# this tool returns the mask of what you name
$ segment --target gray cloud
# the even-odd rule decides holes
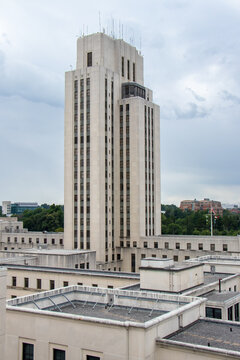
[[[14,61],[10,62],[2,50],[0,50],[0,76],[1,80],[0,85],[0,96],[20,96],[28,100],[36,102],[42,102],[50,105],[63,107],[64,100],[63,98],[64,80],[63,76],[56,73],[52,73],[32,64]]]
[[[190,88],[185,89],[187,90],[192,94],[195,99],[196,100],[202,102],[206,101],[207,100],[203,97],[202,97],[195,92]]]
[[[226,90],[223,90],[220,95],[223,99],[223,100],[232,102],[234,104],[238,104],[236,105],[240,104],[240,96],[238,96],[234,95]]]

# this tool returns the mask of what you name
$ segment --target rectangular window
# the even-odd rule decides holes
[[[92,52],[88,52],[87,55],[87,65],[88,67],[92,66]]]
[[[41,279],[37,279],[37,289],[41,289],[42,288]]]
[[[143,259],[147,256],[145,254],[141,254],[141,259]]]
[[[158,242],[154,242],[154,248],[158,248]]]
[[[54,289],[55,287],[55,281],[54,280],[50,280],[50,290]]]
[[[164,245],[165,249],[169,249],[169,243],[167,242],[165,242],[165,247]]]
[[[65,350],[55,349],[54,347],[53,352],[53,360],[65,360]]]
[[[68,281],[64,281],[63,283],[63,287],[67,287],[69,284],[69,282]]]
[[[198,245],[198,249],[201,250],[203,250],[203,243],[199,243]]]
[[[12,279],[12,286],[16,286],[16,281],[17,281],[15,276],[13,276]]]
[[[100,357],[96,356],[88,355],[86,355],[86,360],[101,360]]]
[[[191,258],[189,256],[185,256],[185,260],[187,260]]]
[[[175,255],[174,254],[173,259],[175,262],[178,262],[178,257],[179,256]]]
[[[96,284],[92,284],[92,287],[98,287],[98,285]]]
[[[129,81],[130,79],[130,62],[131,61],[127,60],[127,77]]]
[[[135,78],[135,63],[133,63],[133,81],[135,82],[136,81]]]
[[[27,343],[23,342],[22,345],[22,360],[34,360],[34,345],[32,344]]]
[[[147,248],[148,247],[148,243],[146,242],[144,242],[144,248]]]
[[[176,243],[176,249],[180,249],[180,243]]]
[[[24,287],[27,288],[29,287],[29,278],[24,278]]]
[[[122,76],[124,76],[124,57],[122,57],[122,61],[121,65],[122,71]]]
[[[211,251],[215,251],[215,244],[210,244],[210,249]]]
[[[223,244],[223,251],[228,251],[228,245],[227,244]]]
[[[135,272],[136,270],[136,259],[135,254],[131,254],[131,272]]]

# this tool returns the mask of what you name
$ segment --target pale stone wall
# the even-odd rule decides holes
[[[0,355],[1,359],[4,359],[5,345],[5,326],[6,308],[6,282],[7,272],[5,268],[0,267]]]
[[[141,289],[146,289],[162,291],[179,292],[204,283],[203,266],[199,266],[197,267],[185,268],[181,270],[175,271],[172,269],[156,269],[140,268],[140,285]]]
[[[50,289],[50,280],[54,280],[55,284],[55,288],[63,287],[64,281],[68,282],[68,285],[74,285],[81,284],[85,286],[91,286],[94,284],[100,287],[106,288],[108,287],[119,288],[132,285],[139,283],[139,278],[135,278],[130,275],[122,276],[121,277],[116,275],[111,276],[108,272],[104,275],[104,272],[100,274],[93,272],[80,271],[76,272],[61,272],[61,270],[39,269],[35,268],[31,269],[18,267],[14,267],[8,266],[7,285],[7,297],[10,298],[13,296],[21,296],[41,291],[45,291]],[[24,278],[29,278],[29,288],[24,287]],[[42,285],[42,289],[37,289],[37,279],[41,279]],[[13,286],[12,278],[16,276],[16,286]]]

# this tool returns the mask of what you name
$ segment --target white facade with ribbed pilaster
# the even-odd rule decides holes
[[[65,238],[64,245],[66,249],[87,249],[96,250],[97,260],[107,268],[119,258],[118,250],[126,241],[131,248],[133,244],[141,246],[140,237],[159,235],[161,230],[160,225],[160,148],[159,107],[152,102],[152,92],[144,87],[143,76],[143,58],[135,48],[122,40],[112,38],[101,33],[80,37],[77,42],[77,60],[76,69],[66,73],[65,103]]]

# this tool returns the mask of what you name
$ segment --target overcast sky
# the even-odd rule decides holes
[[[76,38],[83,33],[99,32],[99,11],[102,26],[110,33],[114,31],[116,38],[123,34],[125,40],[134,43],[144,56],[145,72],[145,85],[154,91],[154,102],[161,106],[161,184],[162,203],[173,203],[178,205],[182,199],[200,199],[207,197],[227,203],[240,204],[240,150],[240,0],[123,0],[119,1],[45,0],[0,0],[0,150],[1,156],[0,189],[0,200],[23,201],[36,201],[40,203],[63,203],[64,131],[64,72],[76,67]]]

